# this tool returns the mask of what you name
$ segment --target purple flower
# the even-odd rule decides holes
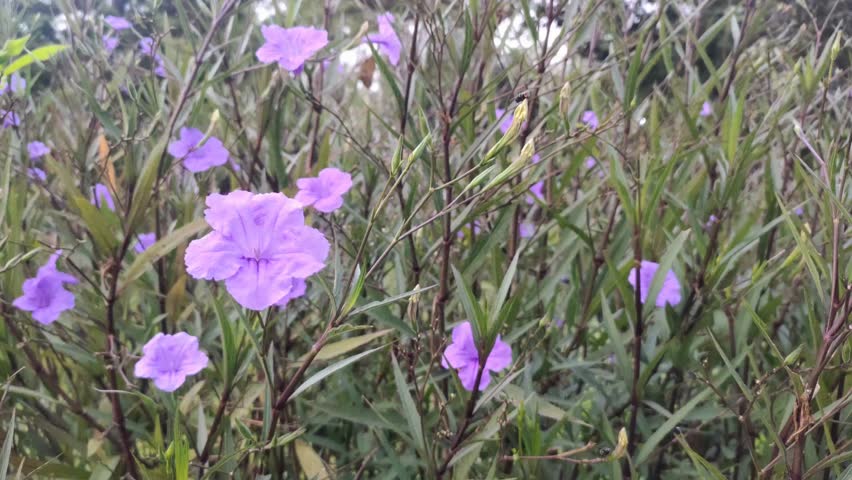
[[[134,248],[135,252],[141,253],[148,249],[152,245],[156,242],[157,238],[154,232],[139,234],[137,242]]]
[[[139,50],[143,55],[151,57],[155,63],[154,73],[161,78],[166,76],[164,65],[164,61],[160,55],[155,50],[154,40],[150,37],[143,37],[138,43]]]
[[[531,158],[532,163],[535,164],[539,163],[541,161],[541,157],[540,155],[536,153]]]
[[[112,28],[118,31],[126,29],[132,28],[132,24],[126,19],[122,17],[108,15],[104,17],[104,21]]]
[[[185,381],[187,376],[196,374],[205,368],[208,363],[208,356],[198,348],[198,339],[184,332],[180,332],[173,335],[158,333],[143,346],[143,356],[136,364],[134,368],[134,375],[139,378],[153,379],[156,387],[164,392],[172,392],[178,389]]]
[[[4,78],[6,82],[0,89],[0,95],[5,94],[9,92],[16,93],[25,89],[27,84],[26,80],[19,74],[16,72],[11,74],[8,78]]]
[[[35,160],[41,157],[50,153],[50,148],[43,143],[39,141],[34,141],[27,144],[27,149],[30,160]]]
[[[598,128],[599,122],[598,118],[595,112],[591,110],[587,110],[582,113],[581,117],[581,121],[592,130],[596,130]]]
[[[796,215],[801,217],[803,215],[804,211],[802,207],[797,207],[794,211],[794,212]]]
[[[2,119],[2,128],[7,129],[11,127],[16,127],[20,125],[20,119],[18,115],[13,111],[9,111],[0,109],[0,119]]]
[[[168,153],[182,161],[185,168],[194,173],[205,171],[213,167],[224,165],[230,156],[220,140],[212,136],[201,146],[200,142],[204,139],[204,133],[197,129],[184,127],[179,132],[180,138],[168,145]]]
[[[708,218],[707,222],[705,224],[705,228],[709,228],[708,229],[718,222],[718,217],[717,217],[713,214],[711,214]]]
[[[532,193],[532,196],[528,195],[525,201],[529,204],[534,204],[536,199],[544,201],[544,194],[543,190],[544,186],[544,181],[539,181],[530,186],[529,192]]]
[[[317,210],[324,213],[329,213],[338,209],[343,203],[343,196],[352,186],[351,175],[336,168],[326,168],[319,172],[318,177],[297,179],[297,185],[299,190],[294,199],[306,207],[312,205]]]
[[[74,284],[78,283],[77,279],[69,274],[58,271],[56,267],[56,262],[62,251],[58,250],[51,256],[46,264],[40,267],[35,277],[25,280],[22,286],[23,295],[14,300],[13,305],[19,309],[31,312],[34,319],[42,324],[47,325],[57,320],[61,313],[74,307],[75,302],[74,295],[62,287],[64,283]]]
[[[392,23],[395,17],[390,13],[387,12],[378,16],[379,33],[373,34],[368,34],[363,41],[368,41],[374,44],[378,47],[379,52],[387,56],[391,64],[395,66],[398,64],[402,48],[401,42],[393,28]]]
[[[30,167],[32,168],[28,168],[27,173],[30,178],[44,182],[47,180],[47,175],[45,171],[39,168],[35,167]]]
[[[92,194],[90,198],[90,202],[100,209],[104,203],[109,210],[115,211],[115,204],[109,189],[106,185],[98,183],[93,188]]]
[[[143,55],[148,56],[154,57],[158,56],[154,48],[154,42],[153,38],[149,37],[144,37],[139,40],[138,45],[139,50]]]
[[[680,303],[681,299],[681,288],[678,280],[673,270],[669,270],[666,275],[662,286],[656,299],[656,307],[663,307],[667,304],[674,306]],[[654,277],[659,267],[659,263],[643,260],[640,267],[639,274],[641,285],[641,300],[644,305],[649,291]],[[628,281],[633,288],[636,289],[635,266],[630,272],[628,276]]]
[[[263,310],[294,295],[301,286],[297,283],[324,268],[330,244],[319,230],[306,226],[301,203],[280,193],[258,194],[237,190],[226,195],[212,194],[207,197],[205,216],[213,231],[189,244],[185,256],[187,271],[192,277],[225,282],[226,289],[243,307],[254,310]]]
[[[299,26],[288,28],[283,28],[277,25],[261,26],[262,33],[266,42],[257,50],[256,55],[259,61],[266,64],[277,62],[282,68],[296,74],[300,73],[305,62],[328,44],[328,33],[324,30],[311,27]]]
[[[441,364],[446,369],[452,368],[457,370],[458,375],[463,387],[468,391],[481,390],[487,387],[490,382],[490,373],[502,370],[508,367],[512,361],[512,354],[511,347],[498,335],[492,350],[485,362],[478,389],[475,384],[480,363],[478,350],[474,338],[470,322],[465,322],[453,328],[452,337],[452,343],[445,349]]]
[[[592,170],[599,166],[599,163],[594,157],[590,156],[585,158],[585,165],[588,170]],[[598,171],[598,177],[602,178],[606,175],[602,167]]]
[[[111,54],[117,47],[119,43],[119,38],[108,35],[104,35],[102,38],[104,48],[108,54]]]
[[[524,221],[520,224],[519,229],[519,233],[521,238],[529,238],[533,236],[535,232],[535,227],[533,223]]]
[[[704,101],[706,102],[703,102],[702,107],[700,113],[699,113],[701,117],[707,117],[713,114],[712,104],[708,101]]]

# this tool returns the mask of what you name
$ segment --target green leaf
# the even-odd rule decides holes
[[[174,249],[199,232],[207,228],[207,223],[204,218],[200,218],[179,228],[156,242],[136,257],[134,261],[124,274],[119,286],[120,291],[140,276],[159,259],[173,251]]]
[[[0,480],[5,480],[6,478],[11,456],[11,452],[14,440],[15,430],[15,421],[16,409],[12,409],[12,413],[6,433],[6,435],[0,455]]]
[[[415,405],[414,401],[409,391],[409,387],[401,370],[395,355],[392,355],[392,362],[396,388],[402,404],[402,411],[408,425],[418,451],[422,454],[426,453],[426,448],[421,421],[421,416]]]
[[[301,468],[308,480],[326,480],[330,478],[329,472],[321,458],[311,446],[311,445],[300,439],[295,441],[295,453]]]
[[[27,42],[31,36],[29,35],[20,38],[7,40],[4,44],[3,48],[0,51],[0,56],[7,57],[14,57],[20,55],[23,51]]]
[[[35,62],[45,61],[66,49],[67,45],[51,44],[40,47],[20,57],[4,68],[3,72],[3,76],[8,76]]]
[[[345,354],[366,344],[375,339],[386,335],[395,330],[391,329],[386,329],[377,332],[349,338],[336,342],[325,345],[316,356],[314,360],[327,360]],[[299,360],[301,363],[309,354],[304,354]]]
[[[127,231],[134,232],[138,223],[142,222],[142,217],[146,211],[150,200],[153,194],[153,188],[158,175],[160,165],[169,137],[163,136],[150,153],[146,161],[141,174],[136,183],[127,222]]]
[[[293,393],[290,398],[291,400],[329,376],[342,369],[375,352],[385,347],[381,346],[361,353],[338,362],[321,370],[303,382]]]

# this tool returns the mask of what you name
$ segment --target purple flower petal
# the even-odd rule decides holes
[[[338,209],[343,203],[343,196],[352,186],[351,175],[336,168],[325,168],[319,173],[318,177],[297,179],[297,184],[299,191],[294,199],[305,206],[312,206],[322,213],[329,213]]]
[[[119,43],[119,38],[108,35],[105,35],[102,37],[102,41],[104,48],[108,54],[111,54],[117,47]]]
[[[11,74],[8,78],[3,78],[4,83],[0,89],[0,95],[8,93],[17,93],[26,89],[27,81],[18,73],[16,72]]]
[[[143,252],[156,242],[157,238],[155,232],[150,232],[138,235],[138,239],[136,244],[134,247],[135,252],[139,253]]]
[[[596,130],[598,128],[599,124],[598,118],[595,112],[591,110],[587,110],[582,113],[581,120],[584,124],[592,130]]]
[[[535,232],[535,226],[530,222],[522,222],[519,227],[519,233],[521,238],[529,238],[533,236]]]
[[[446,369],[456,369],[463,388],[469,391],[476,389],[475,385],[479,367],[479,356],[473,335],[471,322],[465,322],[453,328],[452,337],[452,343],[445,348],[441,364]],[[492,372],[502,370],[508,367],[512,361],[511,347],[498,336],[493,348],[485,362],[478,389],[483,390],[490,382]]]
[[[35,277],[25,280],[22,286],[23,295],[12,302],[14,307],[31,312],[34,319],[39,322],[46,325],[55,321],[61,313],[74,307],[74,295],[63,288],[64,283],[74,284],[78,283],[77,279],[66,273],[57,271],[56,262],[62,251],[58,251],[49,258],[48,262],[39,269]]]
[[[122,30],[132,28],[132,24],[126,19],[122,17],[108,15],[104,17],[105,23],[115,30],[119,31]]]
[[[104,204],[110,210],[115,211],[115,204],[109,189],[106,185],[98,183],[93,188],[92,194],[90,198],[90,202],[100,209]]]
[[[277,62],[282,68],[296,74],[300,72],[305,62],[328,44],[328,34],[325,30],[317,29],[312,27],[298,26],[290,28],[283,28],[277,25],[267,25],[260,28],[266,42],[256,52],[257,59],[265,64]]]
[[[712,105],[709,101],[705,101],[704,103],[703,101],[702,107],[700,113],[699,113],[701,117],[707,117],[711,115],[712,115],[713,111]]]
[[[168,392],[174,391],[184,383],[187,376],[197,374],[206,367],[209,361],[207,355],[198,349],[198,339],[184,332],[180,332],[173,335],[159,333],[150,339],[143,348],[143,356],[136,364],[134,368],[135,377],[153,379],[156,387],[161,390]]]
[[[390,63],[395,66],[398,64],[401,55],[402,45],[400,40],[393,28],[392,23],[395,17],[390,13],[385,13],[378,16],[379,32],[374,34],[368,34],[362,42],[370,42],[377,46],[378,51],[387,56]]]
[[[529,204],[534,204],[536,199],[544,202],[544,194],[543,190],[544,186],[544,181],[540,181],[535,183],[531,186],[529,190],[532,196],[527,196],[526,202]]]
[[[228,292],[244,307],[255,310],[261,310],[296,297],[301,286],[299,282],[323,269],[329,250],[329,243],[320,231],[304,225],[304,215],[300,203],[279,193],[253,194],[243,191],[235,191],[225,195],[213,194],[208,196],[205,217],[214,230],[203,238],[191,242],[186,251],[185,260],[188,273],[194,277],[215,280],[224,280]]]
[[[47,179],[47,175],[45,171],[39,168],[35,167],[30,167],[27,171],[29,177],[38,180],[45,183]]]
[[[669,270],[666,274],[663,284],[656,299],[655,305],[658,307],[663,307],[667,304],[674,306],[680,303],[681,299],[681,291],[680,284],[673,270]],[[639,274],[641,285],[641,293],[640,300],[644,304],[647,299],[648,292],[654,277],[659,267],[659,263],[643,260],[640,267]],[[635,266],[630,272],[628,276],[628,281],[633,288],[636,289]]]
[[[218,138],[210,136],[203,145],[199,145],[205,134],[196,128],[181,128],[179,139],[169,144],[168,153],[182,161],[185,168],[194,173],[205,171],[214,167],[224,165],[229,160],[229,153]]]
[[[29,157],[32,161],[39,158],[50,153],[50,148],[43,143],[39,141],[34,141],[27,144],[27,149]]]
[[[0,109],[0,119],[2,119],[2,128],[6,129],[14,127],[20,126],[20,119],[18,115],[13,111],[9,111]]]

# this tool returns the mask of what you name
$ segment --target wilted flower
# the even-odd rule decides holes
[[[30,178],[39,180],[43,182],[47,180],[47,175],[45,171],[36,167],[32,167],[27,170],[28,175]]]
[[[521,238],[529,238],[533,236],[535,232],[535,227],[532,222],[524,221],[519,226],[519,233]]]
[[[328,33],[324,30],[311,27],[299,26],[288,28],[283,28],[277,25],[269,25],[260,27],[266,42],[255,52],[258,60],[266,64],[277,62],[282,68],[296,74],[300,73],[305,62],[328,44]]]
[[[599,125],[599,121],[597,116],[595,112],[591,110],[587,110],[582,113],[581,117],[581,121],[588,127],[592,130],[596,130]]]
[[[445,348],[441,364],[446,369],[452,368],[456,369],[462,385],[467,391],[481,390],[487,387],[491,378],[490,373],[502,370],[508,367],[512,361],[512,354],[511,347],[498,335],[492,350],[485,362],[478,388],[475,384],[478,371],[480,364],[478,352],[470,322],[465,322],[453,328],[452,337],[452,343]]]
[[[18,115],[13,111],[9,111],[0,109],[0,119],[2,119],[2,126],[5,130],[11,127],[16,127],[20,125],[20,119]]]
[[[5,94],[9,92],[16,93],[25,89],[27,84],[26,81],[19,73],[15,72],[8,77],[4,78],[5,82],[1,88],[0,86],[0,95]]]
[[[119,38],[108,35],[102,36],[102,40],[104,48],[108,54],[112,53],[117,47],[119,42]]]
[[[317,210],[324,213],[333,212],[343,204],[343,196],[352,186],[351,175],[336,168],[325,168],[319,172],[318,177],[297,179],[297,185],[299,190],[294,199],[306,207],[311,205]]]
[[[702,107],[700,113],[699,113],[701,117],[706,117],[712,115],[713,112],[712,105],[709,101],[705,101],[704,103],[703,101]]]
[[[151,57],[155,64],[154,73],[158,76],[165,77],[166,75],[163,59],[155,50],[154,40],[150,37],[143,37],[138,44],[140,52],[144,55]]]
[[[182,161],[185,168],[190,171],[195,173],[204,171],[210,168],[223,165],[228,161],[229,155],[227,151],[220,140],[214,137],[209,137],[203,145],[199,145],[204,138],[204,133],[197,129],[184,127],[179,132],[180,138],[168,145],[168,153]]]
[[[178,389],[185,381],[187,376],[196,374],[205,368],[208,363],[208,356],[198,348],[198,339],[184,332],[180,332],[173,335],[158,333],[143,346],[143,356],[136,364],[134,368],[134,375],[139,378],[153,379],[155,387],[166,392],[172,392]]]
[[[77,279],[69,274],[58,271],[56,267],[56,262],[61,253],[61,249],[52,255],[46,264],[40,267],[35,277],[25,280],[22,286],[23,295],[13,301],[13,306],[32,313],[33,318],[40,323],[47,325],[57,320],[61,313],[74,307],[75,303],[74,295],[63,288],[64,283],[74,284],[78,283]]]
[[[401,42],[393,28],[391,23],[395,20],[391,13],[387,12],[378,16],[379,33],[373,34],[368,34],[364,40],[375,44],[378,48],[379,52],[387,56],[391,64],[395,66],[399,61],[402,48]]]
[[[544,201],[544,180],[535,183],[530,187],[529,192],[533,194],[527,196],[526,201],[529,204],[535,204],[536,199]]]
[[[156,242],[157,238],[154,232],[139,234],[136,245],[134,247],[135,252],[139,253],[143,252]]]
[[[280,193],[258,194],[237,190],[226,195],[210,194],[206,200],[205,218],[213,229],[209,234],[190,243],[185,254],[186,271],[193,277],[219,281],[224,280],[228,292],[244,307],[254,310],[262,310],[283,301],[299,289],[298,282],[323,269],[329,250],[329,243],[319,230],[306,226],[301,203]]]
[[[115,30],[119,31],[122,30],[132,28],[132,24],[126,19],[122,17],[108,15],[104,17],[105,23]]]
[[[105,204],[110,210],[115,211],[115,204],[109,189],[106,185],[98,183],[93,188],[92,194],[90,198],[90,202],[100,209]]]
[[[663,307],[668,304],[673,306],[679,304],[681,300],[681,288],[678,280],[673,270],[669,270],[666,274],[663,284],[656,299],[656,307]],[[639,274],[641,285],[641,295],[640,299],[644,305],[654,277],[659,267],[659,263],[643,260],[640,267]],[[628,281],[633,288],[636,289],[635,266],[630,272],[628,276]]]
[[[33,160],[37,159],[45,155],[50,153],[50,148],[43,143],[39,141],[34,141],[27,144],[27,148],[29,159]]]

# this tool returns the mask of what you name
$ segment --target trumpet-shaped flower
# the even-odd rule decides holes
[[[39,141],[35,141],[27,144],[28,157],[32,160],[34,160],[39,158],[50,153],[50,148],[43,143]]]
[[[298,282],[323,269],[329,250],[329,243],[320,231],[305,225],[301,203],[280,193],[258,194],[237,190],[226,195],[210,194],[206,200],[205,218],[214,231],[190,243],[185,256],[187,271],[192,277],[225,282],[226,289],[238,303],[248,309],[261,310],[293,298],[304,286]]]
[[[78,283],[77,279],[69,274],[57,270],[56,262],[61,253],[61,249],[49,257],[48,262],[39,269],[35,277],[25,280],[22,286],[23,295],[13,301],[13,306],[32,313],[33,318],[40,323],[47,325],[57,320],[61,313],[74,307],[75,299],[72,293],[64,289],[63,284],[74,284]]]
[[[187,376],[196,374],[205,368],[209,362],[206,354],[198,349],[198,339],[184,332],[180,332],[173,335],[158,333],[143,346],[143,356],[136,364],[134,368],[134,375],[139,378],[146,378],[153,379],[156,387],[164,392],[172,392],[178,389],[185,381]]]
[[[128,20],[123,17],[109,15],[104,17],[105,23],[115,30],[119,31],[122,30],[132,28],[132,24]]]
[[[482,390],[490,384],[491,372],[496,372],[506,368],[512,363],[512,354],[511,347],[498,336],[492,349],[483,366],[483,371],[478,387],[476,385],[476,379],[480,365],[479,355],[470,322],[465,322],[453,328],[452,337],[452,343],[445,348],[441,364],[446,369],[456,369],[462,385],[467,391]]]

